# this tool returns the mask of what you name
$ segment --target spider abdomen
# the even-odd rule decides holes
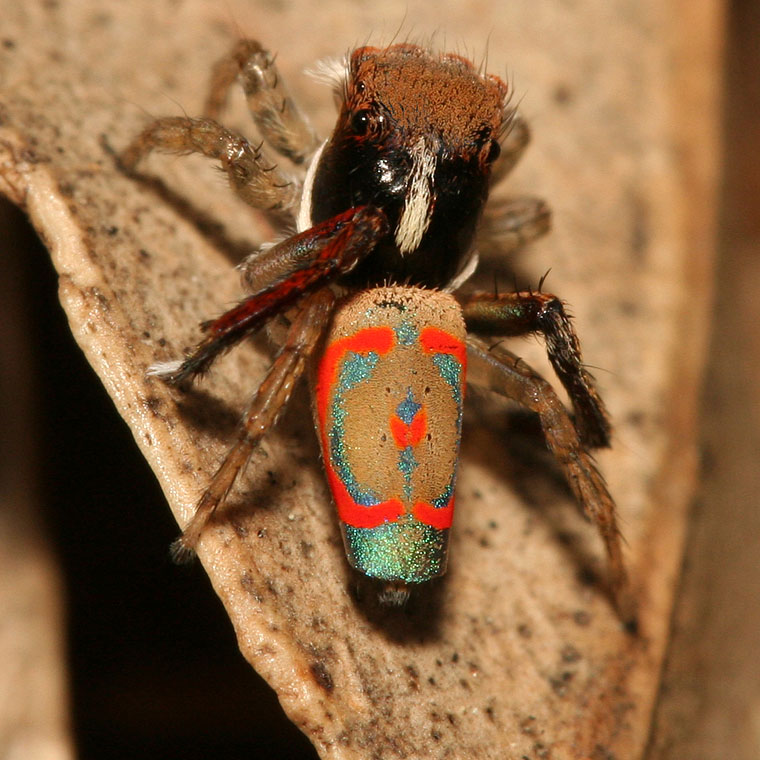
[[[315,413],[327,476],[341,523],[347,555],[352,566],[366,575],[388,581],[419,583],[445,573],[449,530],[453,518],[454,496],[461,431],[466,362],[465,327],[458,304],[449,294],[413,288],[389,287],[360,292],[339,307],[313,374]]]

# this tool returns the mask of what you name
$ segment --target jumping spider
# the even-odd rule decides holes
[[[251,295],[203,328],[206,336],[185,360],[154,365],[152,374],[182,386],[209,369],[216,357],[285,311],[292,317],[286,338],[246,414],[241,432],[200,500],[196,513],[173,548],[179,558],[192,552],[212,514],[224,500],[250,456],[289,399],[296,380],[310,364],[315,413],[327,476],[339,514],[349,563],[362,572],[385,582],[388,599],[403,600],[408,586],[445,573],[461,427],[465,364],[468,382],[486,387],[538,414],[547,444],[586,514],[595,522],[606,546],[612,594],[622,618],[631,624],[634,618],[612,498],[588,451],[610,445],[610,426],[604,405],[581,359],[578,339],[559,298],[535,291],[462,295],[456,292],[478,264],[472,241],[491,186],[508,174],[528,143],[528,127],[510,106],[506,84],[456,54],[437,55],[414,44],[359,48],[329,73],[340,108],[333,136],[321,143],[288,94],[271,55],[256,41],[242,40],[215,66],[204,118],[166,117],[151,123],[122,154],[121,164],[130,171],[151,151],[203,154],[220,162],[234,191],[249,205],[289,216],[299,232],[248,257],[241,266],[243,281]],[[574,416],[569,415],[549,383],[509,351],[467,334],[468,330],[483,336],[543,335],[551,364],[572,401]],[[244,138],[216,121],[234,81],[240,81],[264,145],[306,170],[294,179]],[[543,232],[549,213],[540,201],[506,203],[500,211],[502,236],[507,250]]]

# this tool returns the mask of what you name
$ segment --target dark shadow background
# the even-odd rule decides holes
[[[2,201],[0,227],[5,228],[3,254],[23,305],[20,320],[30,359],[31,391],[37,405],[30,425],[35,443],[42,517],[64,577],[71,701],[76,745],[81,759],[135,757],[192,758],[316,758],[312,745],[285,718],[273,693],[239,655],[231,626],[200,567],[178,568],[170,563],[167,548],[178,531],[155,480],[102,387],[73,340],[57,297],[57,282],[46,252],[21,214]],[[760,514],[757,496],[760,492],[760,234],[760,4],[755,0],[735,0],[731,5],[726,49],[725,166],[711,357],[705,383],[702,433],[705,469],[692,524],[674,631],[648,758],[752,760],[760,755]]]
[[[0,406],[3,423],[22,412],[14,398],[14,390],[33,399],[32,419],[24,421],[26,438],[34,443],[37,501],[41,505],[43,525],[62,575],[65,597],[70,697],[75,744],[81,760],[123,758],[283,758],[304,760],[318,757],[311,744],[285,717],[274,693],[240,656],[231,625],[199,564],[179,568],[170,561],[168,547],[179,531],[155,479],[126,426],[72,336],[57,296],[57,279],[45,249],[21,212],[0,198],[0,227],[3,231],[5,318],[12,318],[14,302],[20,311],[15,324],[4,329],[22,336],[23,350],[1,356],[3,375],[28,376],[31,387],[13,388]],[[16,453],[5,451],[6,463]]]

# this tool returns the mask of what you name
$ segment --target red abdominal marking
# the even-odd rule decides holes
[[[332,467],[327,467],[327,473],[328,481],[333,495],[340,520],[346,524],[356,528],[374,528],[389,522],[394,522],[404,514],[404,508],[400,499],[394,498],[375,505],[366,506],[357,504],[348,492],[342,481]]]
[[[422,330],[420,337],[420,342],[427,354],[449,354],[455,357],[464,372],[466,367],[466,346],[460,339],[437,327],[429,326]],[[437,507],[425,502],[417,502],[414,506],[414,515],[417,520],[440,530],[452,527],[455,498],[453,493],[446,507]],[[464,392],[464,382],[462,382],[462,395]]]
[[[384,357],[396,347],[396,335],[390,326],[364,328],[353,335],[341,338],[327,346],[319,365],[316,388],[317,407],[323,451],[330,452],[330,441],[328,437],[328,413],[339,378],[340,368],[348,352],[365,356],[372,352]],[[407,510],[400,498],[395,497],[374,505],[360,505],[352,496],[327,454],[325,460],[328,482],[333,495],[340,520],[351,527],[369,529],[398,520]],[[422,406],[408,424],[396,413],[390,416],[389,424],[394,443],[399,450],[419,446],[428,431],[428,417],[426,409]],[[428,326],[421,331],[419,342],[426,355],[444,354],[453,355],[463,368],[466,361],[466,348],[463,342],[444,330]],[[453,495],[445,507],[437,507],[423,501],[413,503],[411,512],[418,521],[440,530],[450,528],[453,518],[454,500]]]
[[[384,355],[390,351],[395,342],[395,335],[391,327],[375,327],[362,330],[351,336],[342,338],[327,346],[319,367],[317,386],[317,403],[320,427],[326,443],[326,424],[330,393],[336,384],[338,366],[347,352],[362,354],[373,352]]]
[[[370,351],[385,356],[395,345],[395,335],[391,327],[374,327],[364,329],[351,336],[339,339],[327,347],[319,365],[316,393],[321,438],[324,452],[330,451],[327,433],[327,414],[331,392],[336,387],[338,368],[347,352],[367,355]],[[367,506],[358,505],[349,493],[326,453],[325,465],[328,482],[333,495],[340,520],[349,525],[359,528],[373,528],[388,522],[396,521],[404,512],[403,505],[399,499],[392,499],[375,505]]]
[[[418,445],[427,431],[427,414],[425,409],[421,408],[417,413],[410,424],[406,423],[395,414],[390,419],[390,427],[395,443],[399,449],[404,449],[409,446],[414,447]]]
[[[427,354],[434,354],[441,353],[453,355],[459,362],[463,369],[466,367],[466,346],[462,341],[445,331],[435,327],[430,326],[423,329],[420,336],[420,342]]]
[[[446,529],[451,527],[453,521],[454,505],[454,494],[445,507],[436,507],[431,504],[424,502],[418,502],[414,504],[413,514],[417,520],[434,528],[441,530]]]

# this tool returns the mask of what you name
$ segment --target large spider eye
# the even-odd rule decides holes
[[[353,113],[350,120],[351,129],[357,136],[363,136],[367,134],[370,128],[371,122],[371,118],[367,110],[360,110]]]

